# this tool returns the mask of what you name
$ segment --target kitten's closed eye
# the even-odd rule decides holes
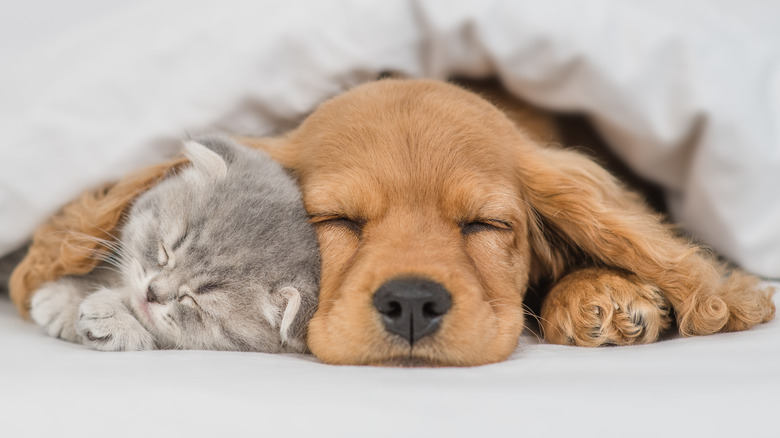
[[[195,291],[196,294],[204,294],[216,290],[225,286],[227,284],[224,282],[220,282],[214,281],[216,282],[209,282],[199,285]]]
[[[173,244],[171,247],[171,251],[176,251],[184,242],[188,236],[189,227],[187,226],[182,234]]]

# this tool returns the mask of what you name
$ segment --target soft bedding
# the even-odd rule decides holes
[[[780,207],[775,189],[780,183],[780,31],[770,18],[780,14],[778,3],[756,1],[738,2],[544,1],[459,1],[413,0],[400,2],[234,1],[216,3],[170,0],[96,6],[81,0],[81,12],[52,10],[65,18],[29,27],[29,19],[48,10],[34,3],[16,19],[6,16],[6,37],[18,41],[0,73],[0,113],[4,129],[0,177],[0,255],[21,244],[38,224],[79,192],[170,154],[177,138],[215,129],[259,136],[288,128],[323,100],[388,69],[412,76],[445,77],[452,74],[497,74],[512,92],[552,110],[585,112],[607,142],[637,173],[663,186],[672,216],[692,235],[758,275],[780,278]]]
[[[188,436],[193,437],[285,436],[290,437],[481,437],[502,436],[661,437],[776,437],[780,387],[780,323],[776,320],[749,331],[695,338],[676,338],[642,346],[591,349],[541,344],[530,333],[522,338],[519,350],[507,362],[472,368],[416,369],[326,366],[309,356],[197,351],[100,352],[44,336],[39,328],[19,319],[9,301],[0,300],[0,348],[3,352],[0,386],[0,429],[5,437],[79,436],[86,437]]]
[[[3,14],[4,66],[0,74],[0,115],[5,133],[0,149],[0,255],[27,241],[34,228],[65,202],[83,190],[170,155],[183,136],[218,129],[241,134],[263,135],[288,129],[323,100],[389,69],[415,77],[495,74],[517,95],[552,110],[585,112],[608,144],[639,174],[663,186],[671,213],[691,234],[757,274],[780,278],[780,208],[776,189],[780,183],[780,30],[774,25],[780,6],[767,2],[493,1],[316,2],[228,1],[217,4],[168,0],[124,4],[77,0],[67,8],[37,0]],[[103,354],[45,337],[37,327],[18,318],[5,297],[0,300],[0,433],[4,436],[132,436],[145,435],[230,436],[265,435],[312,436],[488,436],[492,435],[565,436],[778,436],[775,415],[780,405],[780,326],[776,320],[747,332],[686,339],[673,338],[653,345],[590,350],[540,344],[528,333],[509,362],[469,369],[392,369],[324,366],[308,356],[182,351]]]

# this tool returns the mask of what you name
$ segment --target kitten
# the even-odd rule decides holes
[[[319,276],[319,253],[316,237],[303,206],[299,190],[291,177],[264,153],[241,146],[224,137],[210,136],[185,143],[184,152],[193,164],[140,196],[131,207],[117,243],[106,243],[112,250],[105,263],[91,274],[81,277],[67,277],[45,285],[34,294],[31,304],[31,318],[53,336],[84,344],[99,350],[202,349],[275,352],[305,352],[306,326],[316,307]]]

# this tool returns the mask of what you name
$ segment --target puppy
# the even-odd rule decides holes
[[[366,84],[324,103],[296,129],[281,138],[240,139],[246,144],[266,150],[295,175],[303,192],[305,207],[317,229],[322,261],[320,304],[309,326],[309,348],[322,361],[335,364],[405,365],[477,365],[504,360],[515,349],[524,325],[523,298],[530,285],[552,284],[541,308],[542,331],[548,342],[586,346],[619,345],[654,342],[676,317],[680,334],[687,336],[746,329],[774,317],[773,289],[760,287],[758,279],[737,270],[728,271],[706,251],[681,238],[642,202],[596,163],[576,152],[541,145],[485,100],[459,87],[435,81],[390,79]],[[27,258],[13,275],[12,296],[24,312],[29,286],[52,272],[30,267],[60,245],[39,233]],[[59,228],[84,211],[66,213],[57,218]],[[154,181],[154,171],[140,180]],[[82,232],[78,224],[67,230]],[[104,198],[113,199],[109,189]]]

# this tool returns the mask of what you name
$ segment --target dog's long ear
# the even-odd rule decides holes
[[[651,247],[667,247],[671,241],[679,245],[673,238],[670,230],[661,224],[659,217],[652,214],[644,205],[638,196],[627,190],[605,170],[587,157],[577,152],[549,147],[525,151],[519,162],[521,183],[525,189],[525,196],[532,213],[531,239],[537,261],[548,276],[559,277],[574,263],[588,261],[603,265],[631,269],[636,263],[630,259],[633,252],[644,253]],[[677,257],[681,254],[655,254],[658,258]],[[647,259],[646,254],[642,254],[642,259]],[[656,253],[660,250],[656,248],[652,251]]]
[[[300,156],[294,142],[290,141],[289,136],[277,137],[234,137],[235,141],[249,147],[265,151],[273,159],[280,163],[286,169],[292,171],[299,168],[300,164],[298,160]]]
[[[558,149],[534,147],[524,149],[517,163],[523,195],[531,211],[530,237],[537,276],[547,275],[554,281],[578,263],[616,268],[637,275],[641,280],[658,285],[677,312],[681,334],[706,334],[722,330],[729,320],[729,307],[720,297],[732,289],[747,286],[744,275],[737,275],[724,282],[720,268],[709,253],[679,237],[635,195],[618,183],[608,172],[586,157],[576,152]]]

